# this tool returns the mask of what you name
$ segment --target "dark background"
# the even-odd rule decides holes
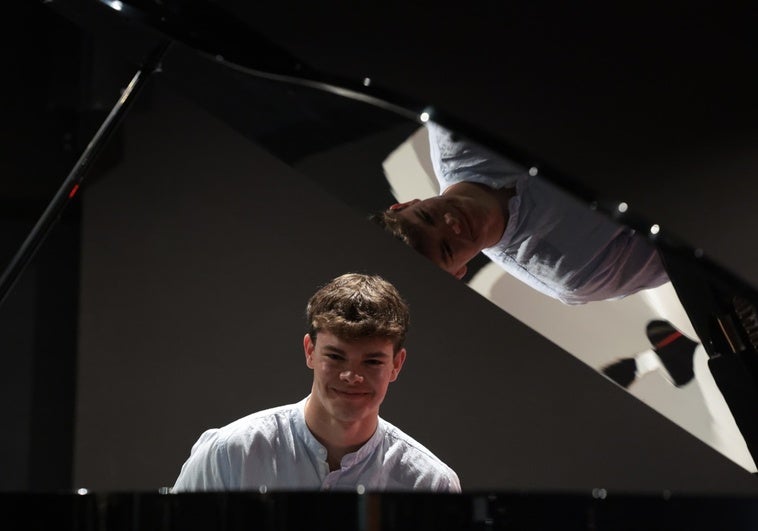
[[[751,40],[746,32],[748,17],[716,7],[594,10],[484,5],[463,13],[421,3],[373,5],[338,11],[278,5],[232,7],[261,32],[316,67],[352,80],[369,74],[376,83],[433,104],[452,120],[470,126],[471,135],[499,146],[514,146],[557,170],[556,180],[581,181],[581,190],[597,198],[623,199],[710,253],[750,280],[755,251],[750,243],[755,118]],[[116,135],[82,194],[93,222],[83,222],[84,206],[76,199],[0,312],[3,358],[2,387],[5,421],[3,490],[66,489],[83,484],[101,489],[143,489],[168,483],[200,430],[232,419],[249,410],[298,399],[308,373],[272,390],[255,383],[285,372],[274,367],[253,381],[251,394],[226,379],[242,360],[259,365],[242,346],[259,343],[266,323],[246,325],[244,298],[209,330],[220,335],[237,326],[235,341],[192,343],[185,330],[197,330],[200,323],[187,325],[174,312],[200,305],[207,315],[229,298],[184,299],[179,281],[166,299],[159,288],[132,278],[120,284],[117,265],[146,254],[144,240],[113,247],[112,262],[97,254],[141,223],[151,227],[175,207],[193,220],[173,191],[186,190],[187,206],[194,200],[192,155],[214,158],[204,142],[187,152],[191,125],[171,130],[192,115],[232,146],[222,160],[237,160],[246,144],[173,91],[199,96],[177,88],[149,89],[134,111],[135,121],[156,120],[152,125],[133,126],[137,140],[169,124],[143,155],[146,169],[164,159],[160,180],[129,186],[134,175],[124,170],[125,139]],[[374,269],[396,281],[421,317],[414,343],[421,368],[443,360],[430,376],[412,368],[385,415],[435,450],[461,473],[465,485],[493,488],[584,488],[601,484],[623,489],[686,488],[719,492],[753,491],[753,479],[562,352],[371,229],[352,212],[275,165],[276,187],[253,198],[276,196],[255,224],[278,223],[244,260],[229,243],[227,260],[241,260],[225,289],[263,290],[263,307],[282,305],[273,322],[283,323],[262,350],[298,351],[300,306],[317,284],[348,269]],[[4,94],[0,257],[7,261],[35,221],[136,66],[39,3],[13,1],[6,8],[13,23],[4,34],[9,53]],[[363,110],[372,126],[362,127],[338,106],[310,123],[353,125],[346,136],[327,135],[335,145],[385,132],[388,145],[412,126]],[[273,135],[270,123],[256,133],[268,152],[294,166],[319,145],[312,140],[293,150],[285,128]],[[143,273],[172,280],[178,264],[197,264],[197,257],[157,239],[153,250],[169,261]],[[149,309],[160,310],[165,321],[148,321],[158,331],[173,323],[181,343],[151,342],[131,325]],[[331,245],[311,236],[305,259],[298,248],[282,244],[282,234],[305,232],[303,224],[319,236],[329,234]],[[209,365],[219,372],[209,389],[198,389],[208,376],[207,352],[234,352],[232,359]],[[140,337],[133,351],[104,348],[115,337]],[[313,219],[286,212],[295,206],[330,205]],[[151,210],[126,191],[158,190]],[[506,342],[521,355],[492,359],[493,346]],[[460,365],[474,366],[482,377],[453,378]],[[452,299],[465,309],[454,315],[435,316]],[[212,212],[223,217],[231,199],[227,189]],[[366,250],[339,247],[349,237],[369,244]],[[217,250],[217,233],[208,232],[203,244]],[[119,290],[143,295],[123,304]],[[146,447],[124,437],[125,433],[145,442],[163,441]],[[267,160],[265,153],[230,167]],[[82,274],[82,256],[97,275]],[[183,174],[169,163],[183,157]],[[235,242],[247,250],[246,230]],[[444,383],[415,388],[416,381]],[[218,114],[217,101],[202,101]],[[93,317],[112,316],[105,326]],[[153,358],[157,343],[165,358]],[[234,183],[241,170],[227,172]],[[168,298],[171,307],[155,306]]]

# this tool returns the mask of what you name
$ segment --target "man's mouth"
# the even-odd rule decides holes
[[[363,398],[369,396],[369,391],[349,390],[342,390],[334,388],[333,387],[333,391],[339,396],[349,399],[358,399]]]

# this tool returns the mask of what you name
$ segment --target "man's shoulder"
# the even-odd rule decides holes
[[[445,474],[451,474],[456,475],[454,471],[431,451],[411,436],[392,424],[383,419],[380,419],[384,429],[384,437],[391,446],[399,447],[406,457],[410,458],[416,463],[423,463],[429,468]]]
[[[296,418],[301,408],[299,403],[274,407],[252,413],[219,428],[207,430],[198,442],[211,442],[215,445],[229,447],[240,446],[249,447],[251,442],[256,439],[270,439],[275,438],[283,427],[292,425]]]
[[[265,477],[281,448],[290,446],[298,427],[302,407],[302,403],[275,407],[253,413],[221,427],[208,430],[203,433],[193,446],[189,458],[185,463],[174,487],[175,492],[201,490],[224,490],[244,488],[247,484],[246,471],[255,470],[258,478]]]
[[[488,186],[495,189],[514,186],[520,181],[528,178],[528,169],[523,165],[502,156],[483,146],[465,139],[450,130],[429,121],[426,125],[428,130],[430,143],[430,155],[435,175],[440,185],[440,193],[455,184],[462,182],[472,182]]]
[[[422,444],[412,437],[387,421],[380,419],[384,432],[383,436],[385,443],[385,459],[395,471],[398,485],[417,489],[443,492],[461,492],[460,482],[456,472]]]

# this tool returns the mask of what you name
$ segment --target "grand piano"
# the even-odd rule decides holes
[[[748,47],[741,47],[740,19],[725,13],[691,13],[674,28],[667,13],[565,13],[559,8],[484,7],[465,16],[437,5],[362,7],[259,5],[229,2],[55,1],[34,8],[84,31],[93,75],[90,86],[106,124],[73,168],[10,262],[3,278],[6,316],[19,315],[35,273],[60,259],[69,222],[75,226],[77,301],[64,320],[75,354],[57,363],[70,378],[68,390],[55,388],[56,371],[35,375],[32,449],[28,454],[27,480],[7,481],[2,499],[5,515],[20,529],[218,528],[431,529],[602,529],[753,528],[756,517],[754,463],[758,433],[755,426],[755,255],[745,228],[753,225],[750,137],[754,121]],[[682,306],[706,369],[688,389],[640,381],[624,390],[598,373],[601,358],[582,354],[605,349],[605,363],[643,351],[646,320],[673,315],[630,298],[593,312],[572,308],[540,324],[517,312],[543,303],[523,298],[506,314],[500,301],[473,287],[489,265],[485,260],[459,283],[367,222],[367,213],[385,208],[402,192],[386,183],[403,152],[424,162],[416,135],[430,118],[526,166],[606,215],[646,235],[665,257],[672,282],[666,296]],[[253,411],[299,398],[309,383],[297,352],[302,304],[314,286],[344,271],[357,269],[381,273],[395,282],[411,302],[414,321],[408,366],[384,407],[382,415],[413,433],[460,472],[463,496],[389,493],[253,493],[173,495],[166,491],[198,433]],[[587,337],[577,345],[550,334],[568,323]],[[133,98],[119,93],[140,69]],[[718,395],[720,409],[705,395],[703,378]],[[722,17],[733,23],[725,36],[717,31]],[[119,95],[124,103],[108,119],[104,117]],[[693,38],[703,33],[712,37],[707,45]],[[63,444],[44,443],[51,433]]]

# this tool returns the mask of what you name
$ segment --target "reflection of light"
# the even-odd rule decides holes
[[[628,204],[624,202],[620,202],[622,203],[619,203],[617,208],[619,212],[623,213],[627,211],[628,209]]]
[[[265,494],[267,491],[267,486],[265,485],[260,485],[258,489],[261,494]]]
[[[85,495],[88,494],[88,489],[84,488],[80,488],[77,490],[77,494],[81,495]]]
[[[359,495],[363,495],[364,494],[366,490],[364,485],[358,484],[356,490]]]
[[[538,173],[538,169],[535,167],[530,167],[528,171],[528,174],[531,176],[536,176]]]
[[[112,8],[118,11],[122,11],[123,6],[122,2],[118,0],[115,0],[107,2]]]
[[[658,224],[653,224],[650,228],[650,233],[656,235],[654,234],[658,234],[660,230],[660,228]]]
[[[428,122],[430,118],[430,115],[426,112],[422,112],[419,117],[420,121],[424,123]]]
[[[607,493],[606,489],[602,488],[596,488],[592,490],[592,494],[593,498],[598,499],[604,499],[607,497]]]
[[[371,84],[371,79],[367,77],[363,79],[363,85],[367,87]]]

